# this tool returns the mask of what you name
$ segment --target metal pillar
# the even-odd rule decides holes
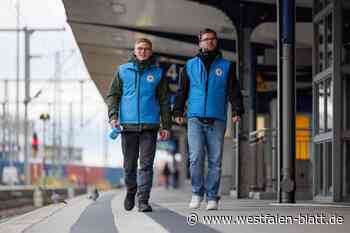
[[[17,18],[17,23],[16,42],[17,43],[16,50],[16,99],[16,104],[15,123],[15,140],[16,150],[15,155],[16,153],[16,158],[13,160],[18,161],[19,159],[19,134],[20,129],[19,118],[19,92],[20,72],[20,0],[17,0],[16,6]]]
[[[295,203],[295,115],[296,111],[295,106],[295,0],[278,0],[278,29],[279,27],[278,39],[279,43],[278,58],[277,64],[283,67],[279,67],[278,80],[278,95],[279,101],[278,105],[279,109],[278,113],[279,123],[279,134],[278,147],[281,169],[281,176],[277,177],[281,179],[280,184],[279,202],[286,203]]]
[[[55,55],[55,72],[54,95],[54,116],[54,121],[53,128],[54,126],[53,135],[53,140],[54,153],[53,157],[56,163],[56,176],[61,179],[62,173],[61,168],[63,163],[62,152],[62,128],[61,97],[61,69],[60,52],[56,52]]]
[[[62,71],[61,60],[61,56],[60,52],[56,52],[56,57],[55,55],[56,61],[56,80],[55,85],[57,86],[58,96],[58,103],[57,101],[58,109],[58,148],[59,172],[59,178],[62,178],[63,174],[62,168],[63,164],[63,151],[62,132],[63,134],[62,127],[62,96],[61,91],[62,93],[61,85]]]
[[[43,153],[44,161],[47,156],[46,149],[46,143],[47,145],[46,139],[46,135],[47,127],[46,120],[43,120],[43,140],[42,138],[43,142]]]
[[[278,161],[277,142],[277,131],[274,129],[277,129],[277,99],[273,99],[270,103],[271,126],[271,142],[272,150],[271,154],[272,158],[271,157],[272,171],[272,191],[276,193],[277,193],[278,187],[278,172],[279,168]]]
[[[246,111],[244,115],[242,116],[242,120],[239,124],[239,129],[236,128],[236,132],[240,131],[239,138],[239,147],[236,152],[236,158],[235,162],[236,168],[236,178],[237,198],[242,197],[248,196],[249,192],[249,188],[255,186],[254,182],[256,175],[256,170],[252,169],[249,177],[253,177],[250,181],[247,177],[241,175],[241,170],[246,168],[242,168],[242,159],[240,155],[245,154],[250,155],[249,140],[249,111]],[[250,73],[251,53],[250,38],[252,29],[247,27],[245,29],[242,24],[242,18],[238,31],[238,49],[239,71],[239,77],[242,89],[244,106],[249,106],[249,98],[246,96],[249,95],[249,91],[251,75]]]
[[[342,97],[342,61],[341,63],[342,55],[342,39],[343,35],[342,8],[343,10],[342,2],[346,2],[341,0],[333,0],[334,7],[333,12],[333,30],[334,38],[333,49],[334,53],[333,68],[333,135],[332,158],[332,169],[333,197],[333,201],[337,202],[342,201],[343,197],[342,196],[342,181],[344,178],[342,175],[343,166],[342,162],[343,150],[342,152],[343,142],[342,136],[343,131],[342,118],[343,114],[342,105],[343,100]]]
[[[58,151],[58,135],[57,137],[58,131],[58,112],[59,110],[57,106],[58,98],[58,87],[57,83],[59,78],[58,77],[58,52],[56,52],[55,57],[55,73],[53,97],[52,114],[52,149],[52,157],[51,159],[55,169],[54,170],[53,175],[55,176],[59,176],[58,172],[59,168],[58,169],[59,164]]]
[[[256,53],[256,48],[251,46],[250,50],[251,52],[250,67],[251,72],[249,73],[251,74],[250,81],[250,103],[249,120],[249,124],[250,132],[256,131],[257,125],[256,126],[257,108],[257,99],[256,97],[257,93],[257,89],[256,70],[257,63],[256,58],[257,60]]]
[[[81,80],[80,83],[80,126],[81,128],[84,127],[84,117],[83,113],[84,109],[84,80]]]
[[[48,113],[42,113],[40,116],[40,118],[43,122],[43,139],[42,137],[43,145],[43,162],[42,160],[43,167],[42,172],[43,170],[41,177],[49,175],[45,173],[45,162],[47,158],[47,149],[46,147],[47,141],[46,137],[47,133],[47,122],[50,118],[50,114]]]
[[[9,113],[9,104],[8,85],[8,80],[4,80],[4,94],[3,113],[4,119],[3,121],[4,135],[3,135],[5,140],[3,145],[8,149],[7,159],[11,167],[13,164],[13,157],[12,159],[13,153],[12,140],[11,135],[11,131],[10,131],[12,123],[11,117]]]
[[[70,110],[68,111],[70,112],[69,117],[69,128],[68,141],[67,145],[68,145],[69,156],[68,157],[69,159],[73,158],[74,138],[74,128],[73,123],[74,125],[73,107],[73,102],[70,102],[69,107]]]
[[[24,28],[25,42],[25,89],[24,110],[24,168],[25,182],[26,184],[30,184],[30,176],[29,157],[29,148],[28,135],[29,131],[28,112],[28,105],[30,101],[30,35],[35,31]]]
[[[256,61],[256,53],[255,48],[250,47],[250,38],[249,40],[249,44],[246,48],[250,55],[248,64],[250,68],[250,73],[248,70],[248,74],[250,74],[249,83],[249,133],[256,131]],[[258,189],[257,175],[258,171],[257,144],[257,135],[254,133],[254,137],[250,137],[249,143],[252,166],[252,182],[250,186],[250,190],[254,192]],[[244,61],[248,63],[248,59]]]
[[[3,102],[2,105],[2,123],[1,121],[2,129],[2,148],[4,159],[6,158],[5,155],[7,141],[6,137],[7,133],[7,129],[6,118],[7,120],[6,111],[6,97],[5,97]]]

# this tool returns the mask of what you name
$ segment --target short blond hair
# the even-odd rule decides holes
[[[150,47],[152,50],[152,43],[149,39],[145,38],[140,38],[135,41],[135,46],[140,43],[147,43]]]

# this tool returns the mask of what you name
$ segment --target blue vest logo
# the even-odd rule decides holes
[[[223,72],[223,70],[219,68],[218,67],[215,71],[215,73],[218,77],[222,76]]]
[[[154,82],[155,79],[153,75],[148,75],[146,79],[148,82]]]

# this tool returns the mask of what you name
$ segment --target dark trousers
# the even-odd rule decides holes
[[[144,201],[148,201],[149,198],[153,180],[153,166],[156,148],[157,136],[157,130],[146,130],[139,132],[122,132],[122,149],[124,157],[124,166],[125,182],[128,193],[137,193],[138,199],[140,202]],[[140,165],[137,176],[138,159],[140,160]]]

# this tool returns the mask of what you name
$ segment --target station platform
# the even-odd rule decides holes
[[[260,201],[247,199],[233,200],[230,196],[225,196],[220,200],[219,211],[206,211],[204,202],[199,210],[189,210],[187,206],[191,196],[190,187],[186,185],[180,189],[166,189],[162,187],[153,188],[150,202],[153,208],[153,212],[147,213],[139,213],[136,207],[130,212],[123,210],[123,202],[125,194],[125,189],[114,190],[102,193],[97,201],[90,200],[84,195],[68,200],[66,204],[62,203],[49,205],[26,214],[9,219],[0,223],[0,233],[115,233],[119,232],[126,233],[131,232],[157,233],[178,232],[184,233],[195,232],[208,233],[231,232],[247,233],[260,232],[306,232],[310,233],[349,232],[350,226],[350,205],[344,204],[327,204],[308,202],[293,204],[279,204],[272,201]]]

